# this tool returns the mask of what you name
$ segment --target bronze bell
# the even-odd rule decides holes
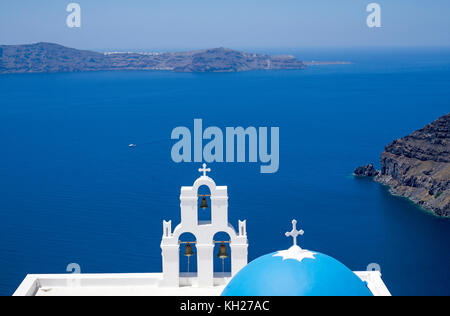
[[[207,209],[209,207],[207,201],[206,197],[203,197],[201,202],[200,207],[202,209]]]
[[[221,259],[227,259],[229,256],[227,252],[227,249],[224,243],[221,243],[217,257]]]
[[[186,246],[184,254],[184,256],[189,257],[194,255],[194,252],[191,245],[189,244],[191,243],[187,243]]]

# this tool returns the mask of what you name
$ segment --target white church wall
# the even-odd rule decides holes
[[[196,239],[197,261],[197,268],[198,285],[204,287],[214,286],[214,245],[215,247],[214,235],[219,232],[227,233],[230,237],[231,261],[231,271],[233,275],[235,274],[247,264],[248,250],[245,221],[239,221],[239,234],[237,234],[234,228],[228,221],[228,191],[226,186],[216,186],[215,181],[205,174],[210,171],[204,164],[202,169],[198,170],[204,173],[194,183],[192,187],[182,186],[180,195],[181,223],[171,232],[171,222],[164,221],[163,226],[163,236],[161,244],[163,256],[163,270],[164,280],[163,284],[166,286],[180,286],[180,268],[179,264],[180,248],[179,249],[180,236],[185,233],[190,233],[194,235]],[[211,208],[211,222],[203,223],[199,222],[199,218],[198,214],[199,210],[198,205],[199,196],[198,191],[201,186],[207,186],[210,192]]]

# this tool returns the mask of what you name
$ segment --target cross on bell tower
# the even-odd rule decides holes
[[[210,172],[211,172],[211,169],[210,168],[206,168],[207,166],[205,162],[202,166],[204,168],[200,168],[198,171],[203,173],[203,176],[205,177],[208,175],[205,173]]]
[[[286,237],[292,237],[293,239],[294,246],[297,246],[297,238],[300,234],[300,236],[304,235],[304,231],[302,230],[297,230],[296,224],[297,226],[297,221],[295,220],[293,220],[292,223],[293,228],[291,232],[286,232]]]

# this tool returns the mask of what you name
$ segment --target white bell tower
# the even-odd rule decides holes
[[[163,235],[161,244],[163,265],[163,286],[172,287],[180,287],[180,268],[179,264],[180,248],[180,236],[184,233],[192,233],[196,238],[197,260],[198,266],[197,270],[198,286],[203,287],[209,287],[214,286],[214,245],[215,247],[214,235],[219,232],[226,232],[230,237],[231,261],[231,274],[233,276],[243,268],[247,264],[248,252],[248,245],[246,229],[246,221],[239,221],[239,228],[238,233],[228,221],[228,199],[227,186],[217,186],[213,180],[205,174],[211,171],[204,163],[202,168],[198,170],[203,174],[194,182],[193,186],[181,188],[180,202],[181,200],[181,222],[172,233],[172,221],[163,221]],[[205,222],[199,222],[198,217],[198,189],[202,186],[207,186],[211,193],[211,221]]]

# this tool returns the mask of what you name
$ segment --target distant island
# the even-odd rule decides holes
[[[293,56],[289,55],[271,56],[263,54],[252,54],[224,48],[218,48],[184,52],[150,53],[129,53],[125,52],[105,53],[74,49],[51,43],[39,43],[27,45],[0,45],[0,74],[27,73],[83,72],[92,71],[137,70],[160,70],[178,72],[235,72],[257,70],[297,70],[306,68],[305,64]]]
[[[343,61],[304,61],[304,65],[305,64],[308,66],[317,66],[334,65],[351,65],[352,63],[353,62]]]
[[[386,146],[381,156],[381,170],[376,170],[372,164],[357,168],[354,173],[359,176],[373,177],[377,181],[390,187],[390,191],[394,194],[408,198],[419,205],[439,216],[450,217],[450,113],[421,129]]]

